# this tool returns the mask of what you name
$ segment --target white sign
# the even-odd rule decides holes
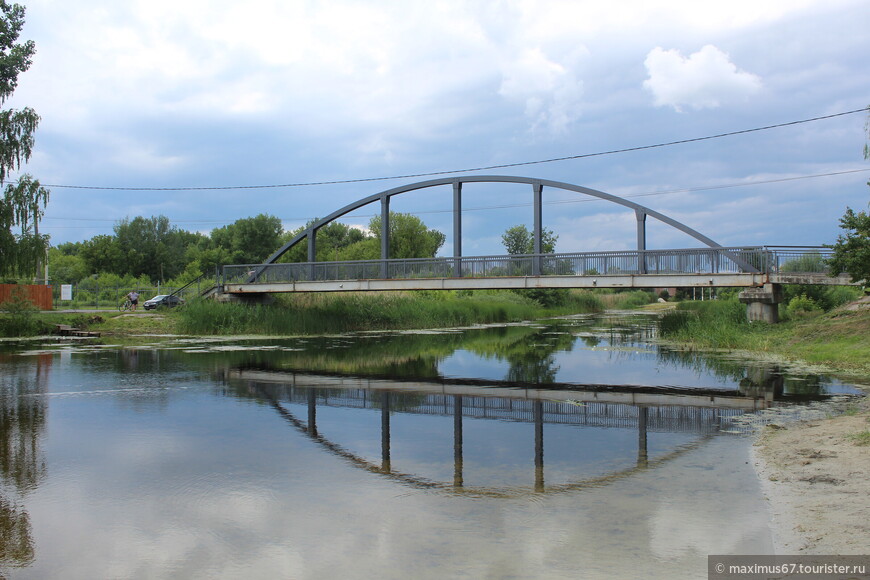
[[[68,284],[61,284],[61,300],[68,301],[72,301],[72,285]]]

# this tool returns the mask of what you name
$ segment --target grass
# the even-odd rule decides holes
[[[794,360],[800,360],[864,376],[870,376],[870,312],[838,310],[799,317],[774,325],[746,322],[745,307],[736,300],[683,303],[677,309],[661,316],[660,331],[663,338],[691,348],[706,349],[733,349],[775,353]]]
[[[850,435],[848,438],[852,441],[857,445],[862,446],[866,446],[870,445],[870,429]]]
[[[235,303],[217,303],[210,300],[191,301],[182,308],[152,312],[121,313],[117,312],[77,313],[37,312],[29,308],[14,317],[0,314],[0,336],[30,336],[52,333],[55,324],[66,324],[82,329],[118,335],[155,334],[228,335],[233,334],[268,334],[273,335],[322,334],[369,330],[430,328],[519,321],[564,314],[603,311],[605,306],[599,296],[587,291],[561,291],[545,298],[558,297],[557,304],[544,307],[533,292],[489,291],[460,292],[442,291],[422,291],[413,293],[386,292],[382,293],[300,294],[278,296],[273,305],[250,305]]]
[[[655,302],[656,298],[651,292],[640,290],[626,292],[608,292],[597,295],[604,306],[608,309],[617,309],[622,310],[639,308]]]
[[[460,293],[440,292],[392,293],[299,294],[279,296],[273,305],[249,305],[203,301],[191,303],[179,311],[179,326],[182,331],[191,334],[317,334],[372,330],[448,327],[521,321],[557,314],[602,311],[603,306],[597,297],[587,292],[571,292],[559,305],[547,308],[529,297],[514,292],[494,291]]]

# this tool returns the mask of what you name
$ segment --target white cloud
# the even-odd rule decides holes
[[[573,67],[554,62],[539,48],[525,49],[520,56],[505,65],[499,94],[508,99],[522,101],[525,106],[525,113],[532,123],[532,128],[545,127],[555,133],[564,132],[568,125],[579,117],[581,99],[583,92],[583,84]]]
[[[727,103],[743,100],[756,93],[762,88],[762,82],[758,76],[738,69],[730,60],[728,55],[713,45],[706,45],[699,51],[686,58],[677,50],[665,50],[658,47],[649,52],[645,62],[649,77],[644,83],[644,87],[654,95],[656,106],[671,106],[679,112],[685,105],[694,109],[715,108]]]

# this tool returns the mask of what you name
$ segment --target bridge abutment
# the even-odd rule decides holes
[[[781,284],[771,284],[769,283],[760,288],[750,288],[743,291],[739,294],[739,300],[747,305],[747,317],[750,322],[760,321],[772,324],[779,323],[779,316],[778,305],[783,301],[782,288]]]

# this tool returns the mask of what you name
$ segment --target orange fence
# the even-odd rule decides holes
[[[52,286],[36,285],[6,284],[0,284],[0,305],[5,302],[12,299],[16,291],[23,291],[25,297],[41,310],[53,310],[52,290]]]

